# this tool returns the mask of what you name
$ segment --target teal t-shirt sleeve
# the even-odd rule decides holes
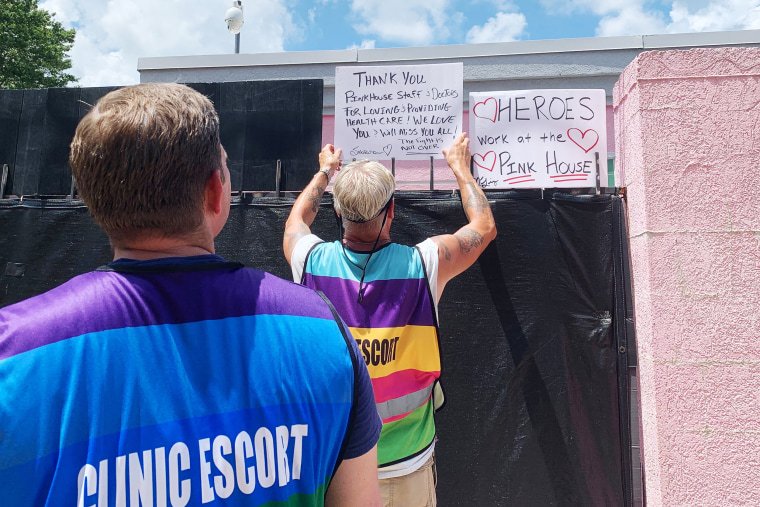
[[[372,449],[379,439],[382,426],[382,421],[377,412],[374,395],[370,378],[361,354],[355,340],[351,339],[351,346],[358,365],[358,376],[356,388],[358,392],[356,410],[356,416],[353,422],[353,427],[349,429],[350,435],[343,459],[352,459],[363,455]],[[350,332],[346,327],[346,333],[351,336]]]

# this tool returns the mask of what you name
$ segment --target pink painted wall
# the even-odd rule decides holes
[[[624,71],[614,90],[614,103],[618,184],[626,185],[639,364],[641,434],[647,506],[687,506],[760,505],[760,203],[760,48],[721,48],[642,53]]]

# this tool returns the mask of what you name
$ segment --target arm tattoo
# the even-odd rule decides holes
[[[456,233],[455,237],[458,241],[461,253],[465,254],[479,247],[483,244],[483,238],[481,234],[472,229],[465,227]]]
[[[297,242],[300,238],[306,235],[310,234],[310,229],[305,223],[301,222],[296,226],[298,230],[291,230],[290,232],[286,232],[284,236],[288,243],[289,244]]]
[[[439,253],[442,252],[446,261],[450,261],[451,259],[451,254],[449,249],[447,246],[440,238],[435,237],[431,239],[438,245],[439,249]]]
[[[469,182],[466,186],[467,190],[468,190],[466,198],[464,194],[462,195],[465,212],[468,208],[472,208],[477,213],[481,213],[490,208],[487,198],[483,194],[477,187],[475,183]]]
[[[312,209],[311,207],[312,212],[317,213],[321,200],[323,194],[325,189],[317,185],[312,191],[312,192],[308,199],[312,204]]]

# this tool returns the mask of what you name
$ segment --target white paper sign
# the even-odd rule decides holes
[[[606,170],[607,152],[605,91],[575,89],[484,92],[470,93],[469,137],[473,159],[473,174],[482,188],[539,188],[562,187],[596,187],[596,168],[595,153],[599,153],[600,167]]]
[[[441,151],[449,146],[462,130],[463,76],[463,65],[459,63],[425,65],[337,67],[335,90],[335,127],[334,144],[343,150],[343,159],[380,159],[417,160],[431,157],[443,158]]]

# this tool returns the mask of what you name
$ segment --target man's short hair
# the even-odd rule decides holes
[[[376,161],[363,160],[350,163],[341,170],[333,186],[334,203],[337,212],[345,219],[352,222],[366,222],[376,219],[391,198],[395,190],[395,179],[389,170]]]
[[[219,118],[210,100],[198,92],[184,85],[169,83],[149,83],[118,89],[103,96],[79,124],[72,142],[69,162],[80,193],[95,220],[116,244],[135,235],[177,236],[195,232],[204,219],[202,209],[206,182],[214,171],[221,169],[221,147],[219,133]]]

